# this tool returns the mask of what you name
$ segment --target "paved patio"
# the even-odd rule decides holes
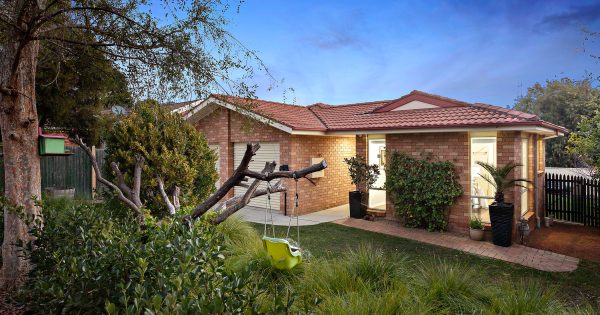
[[[299,216],[298,221],[300,226],[305,226],[312,225],[344,219],[349,217],[349,210],[348,205],[344,205],[300,216]],[[252,207],[247,206],[236,213],[235,215],[239,216],[246,221],[264,224],[265,218],[265,209]],[[281,226],[287,226],[289,222],[290,218],[282,213],[274,211],[273,214],[273,219],[274,225]],[[267,215],[267,223],[271,225],[271,217]],[[292,217],[292,225],[296,225],[296,217]]]
[[[522,265],[544,271],[555,272],[570,272],[576,270],[579,262],[578,258],[573,257],[515,244],[507,248],[493,245],[491,242],[485,242],[473,241],[467,237],[456,234],[443,232],[429,232],[425,230],[406,228],[401,226],[396,222],[382,220],[373,222],[364,220],[349,218],[345,218],[333,222],[342,225],[369,231],[405,238],[439,246],[459,250],[477,255],[501,260]]]

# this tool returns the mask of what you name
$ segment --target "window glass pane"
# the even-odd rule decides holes
[[[489,222],[489,217],[488,206],[492,203],[495,192],[495,188],[480,175],[489,176],[489,173],[475,162],[484,162],[492,165],[496,165],[496,137],[473,137],[471,140],[471,187],[472,215],[480,218],[485,222]]]

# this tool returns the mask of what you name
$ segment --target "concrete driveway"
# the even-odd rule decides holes
[[[349,205],[344,205],[312,213],[299,216],[298,220],[299,226],[306,226],[335,221],[349,217]],[[236,213],[235,215],[239,216],[249,222],[265,224],[265,209],[252,207],[247,206]],[[273,211],[273,219],[274,225],[281,226],[287,226],[289,222],[290,218],[277,211]],[[292,225],[296,225],[296,218],[295,215],[292,219]],[[267,223],[271,225],[271,219],[269,215],[267,217]]]

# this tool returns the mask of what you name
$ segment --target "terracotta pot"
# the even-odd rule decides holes
[[[469,233],[471,239],[477,241],[482,241],[484,237],[484,230],[482,229],[474,229],[470,228]]]

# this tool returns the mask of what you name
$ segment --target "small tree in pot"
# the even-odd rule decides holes
[[[352,184],[356,185],[356,191],[350,192],[349,194],[350,216],[354,218],[363,218],[365,215],[366,204],[363,210],[363,200],[367,200],[364,202],[368,204],[368,189],[372,188],[373,184],[377,181],[377,179],[380,174],[379,166],[375,164],[369,165],[366,162],[362,157],[356,156],[357,157],[345,158],[344,161],[347,164],[352,183]],[[363,194],[361,187],[367,190]]]
[[[501,167],[492,165],[484,162],[475,162],[485,169],[490,175],[480,174],[481,177],[492,185],[496,191],[494,198],[494,202],[489,206],[490,218],[492,228],[493,242],[496,245],[507,247],[511,245],[512,241],[512,229],[514,225],[514,204],[504,202],[504,190],[517,186],[527,189],[526,183],[531,183],[531,181],[522,178],[514,179],[509,179],[508,175],[517,167],[523,166],[511,162]]]

